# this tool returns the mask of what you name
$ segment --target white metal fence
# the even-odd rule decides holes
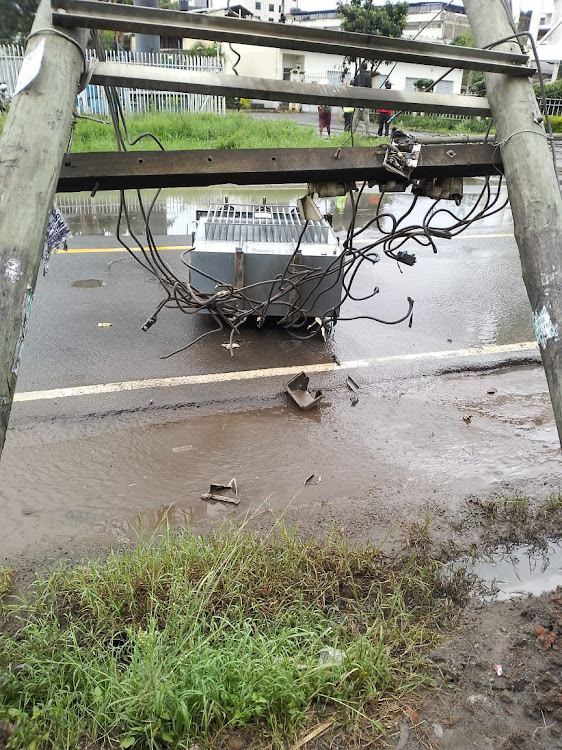
[[[220,96],[180,93],[130,88],[119,88],[120,98],[126,114],[140,114],[152,111],[189,112],[209,112],[219,114],[225,114],[225,98]],[[111,51],[106,53],[108,61],[117,62],[124,65],[131,64],[149,65],[183,70],[209,72],[222,72],[222,60],[218,57],[194,56],[177,53],[132,53]],[[10,94],[13,94],[25,50],[20,45],[0,45],[0,82],[6,82]],[[107,99],[102,86],[89,85],[77,97],[77,111],[82,114],[89,114],[107,116],[109,112]],[[88,56],[93,57],[95,53],[89,52]]]

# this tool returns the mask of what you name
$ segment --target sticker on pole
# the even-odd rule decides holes
[[[25,90],[34,80],[40,72],[45,46],[45,40],[41,39],[37,47],[24,58],[22,64],[15,88],[13,96]]]
[[[536,339],[541,349],[544,350],[549,340],[558,340],[559,336],[559,326],[554,324],[545,305],[542,309],[539,313],[534,313],[533,316],[534,328]]]

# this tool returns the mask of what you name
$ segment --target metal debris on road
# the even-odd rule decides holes
[[[214,501],[219,501],[237,505],[241,502],[237,490],[237,483],[235,478],[232,478],[228,484],[218,483],[211,483],[209,492],[201,495],[201,500]]]
[[[317,407],[323,396],[321,390],[317,390],[314,396],[308,391],[309,378],[304,371],[295,377],[285,386],[285,390],[301,410],[308,410]]]
[[[320,483],[321,481],[321,476],[313,474],[310,474],[304,482],[304,485],[316,485]]]
[[[355,393],[359,390],[359,386],[357,382],[350,376],[348,374],[346,382],[347,388],[351,391]]]

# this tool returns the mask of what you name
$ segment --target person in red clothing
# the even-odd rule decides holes
[[[377,109],[378,119],[378,135],[379,137],[383,136],[383,128],[385,137],[389,137],[389,121],[393,113],[393,110],[385,109]],[[387,80],[385,83],[385,89],[391,89],[392,85],[390,81]]]
[[[328,137],[329,139],[331,136],[331,106],[327,105],[318,106],[319,124],[319,133],[322,138],[324,128],[326,128]]]

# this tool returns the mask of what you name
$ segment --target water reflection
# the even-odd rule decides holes
[[[154,235],[189,235],[195,227],[196,211],[227,199],[241,203],[261,203],[264,199],[270,203],[294,205],[305,192],[304,186],[239,188],[231,186],[187,189],[167,189],[161,191],[154,205],[151,218],[151,228]],[[106,236],[115,234],[117,219],[119,211],[119,192],[101,192],[92,198],[86,194],[59,194],[57,202],[73,234],[79,236]],[[372,217],[383,199],[382,211],[399,216],[409,209],[413,199],[410,193],[381,194],[367,189],[361,196],[357,212],[356,225],[362,228]],[[316,199],[320,210],[333,216],[333,227],[336,232],[346,231],[352,216],[352,203],[347,196]],[[440,206],[451,209],[460,217],[464,217],[473,209],[484,184],[483,180],[472,180],[465,183],[465,193],[461,206],[457,208],[453,202],[441,202]],[[136,191],[128,191],[127,198],[132,228],[135,233],[143,233],[144,222]],[[500,227],[510,230],[512,226],[511,210],[508,206],[500,212],[478,223],[479,228]],[[433,204],[431,199],[420,197],[408,219],[408,223],[420,223]],[[146,206],[155,195],[154,191],[142,191]],[[451,221],[450,217],[439,217],[435,224],[441,226]],[[365,232],[364,238],[368,239],[378,234],[374,228]]]

